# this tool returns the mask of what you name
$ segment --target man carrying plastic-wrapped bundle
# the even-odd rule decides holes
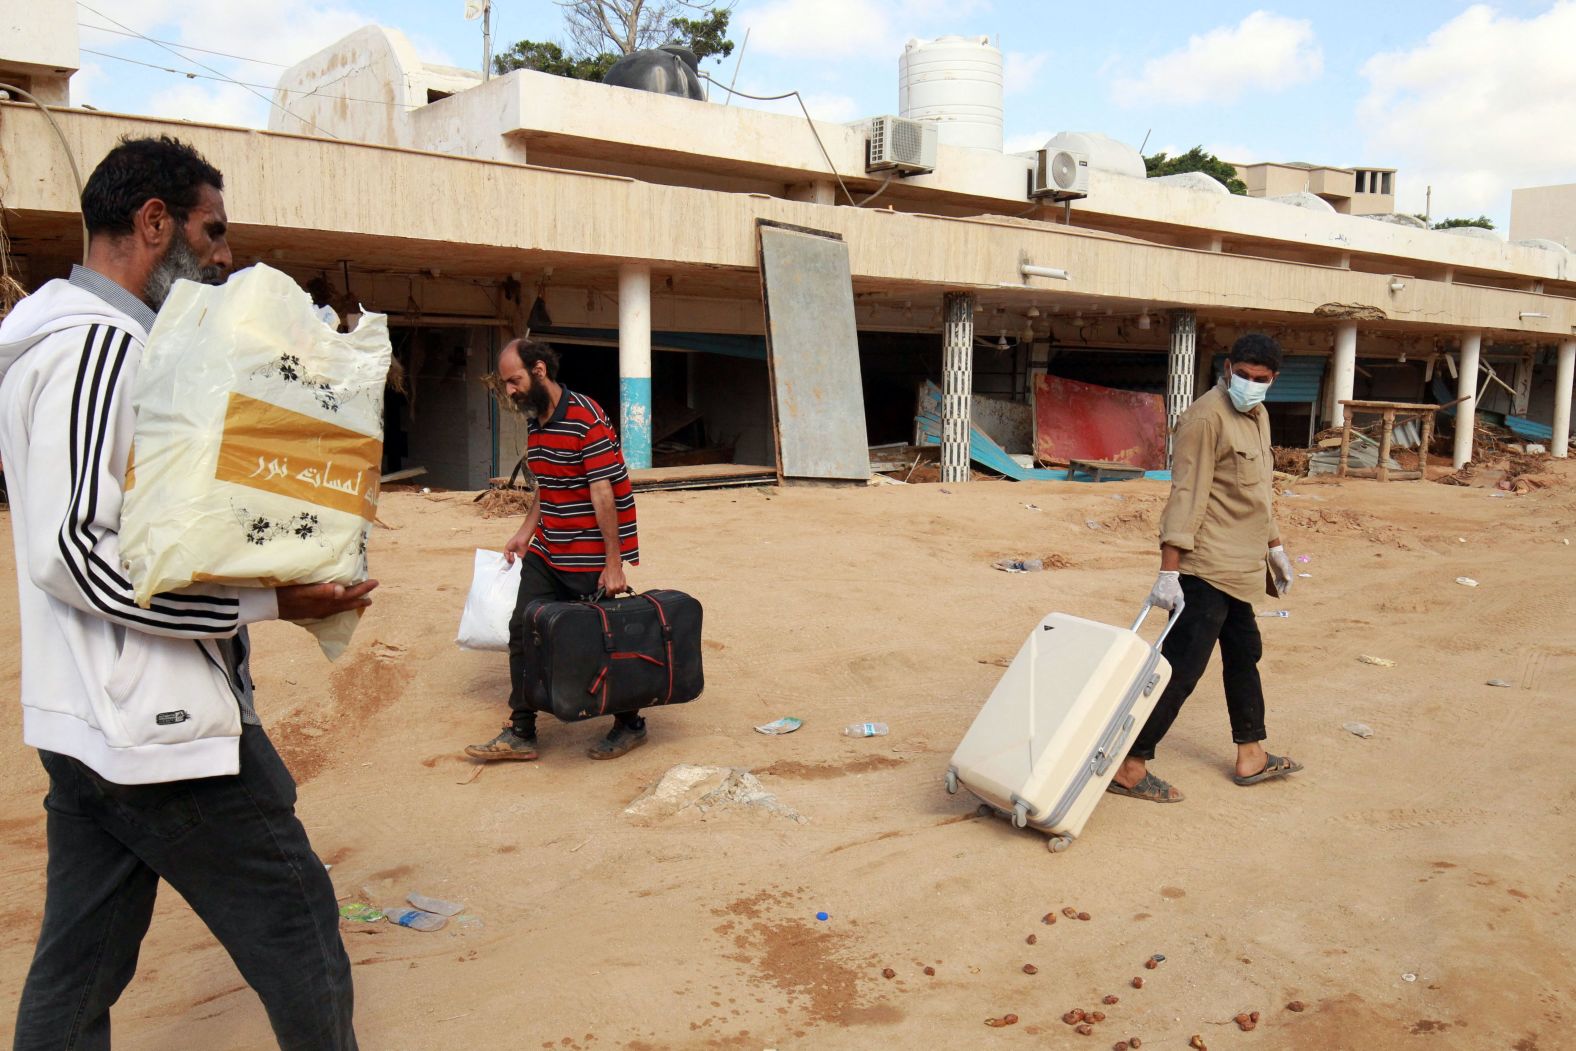
[[[244,589],[208,584],[160,594],[140,608],[122,562],[118,533],[134,422],[130,393],[156,312],[178,279],[219,284],[231,268],[221,174],[183,142],[161,138],[122,141],[92,173],[81,206],[90,237],[87,263],[20,302],[0,328],[0,448],[10,483],[23,641],[24,740],[38,749],[50,782],[47,798],[48,871],[44,922],[18,1010],[15,1049],[109,1048],[110,1009],[132,978],[161,877],[178,890],[224,946],[262,1000],[282,1049],[354,1049],[350,968],[338,934],[335,892],[294,811],[295,785],[253,712],[246,625],[266,620],[314,621],[369,605],[375,582]]]

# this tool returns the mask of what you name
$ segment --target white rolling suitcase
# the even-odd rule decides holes
[[[953,754],[946,778],[947,791],[954,794],[960,785],[1020,828],[1027,826],[1049,835],[1048,849],[1060,852],[1078,836],[1172,675],[1159,646],[1182,611],[1178,606],[1153,646],[1137,634],[1152,607],[1147,601],[1130,630],[1059,613],[1050,614],[1032,631]]]

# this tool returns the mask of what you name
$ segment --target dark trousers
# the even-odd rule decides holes
[[[525,610],[530,602],[538,600],[573,601],[590,599],[598,589],[599,571],[573,572],[553,568],[537,553],[531,552],[524,558],[516,607],[510,621],[509,649],[511,680],[510,706],[512,727],[518,735],[529,738],[535,736],[537,714],[530,703],[530,653],[526,645]],[[631,729],[640,729],[645,723],[638,711],[615,714],[615,723]]]
[[[1224,689],[1234,742],[1241,744],[1262,741],[1266,736],[1264,725],[1265,708],[1261,682],[1257,666],[1262,654],[1262,643],[1252,604],[1233,598],[1199,578],[1183,574],[1180,579],[1185,604],[1183,613],[1161,648],[1172,668],[1172,678],[1128,754],[1149,761],[1203,674],[1218,641],[1221,653]]]
[[[161,877],[177,890],[214,934],[263,1003],[281,1050],[290,1051],[354,1051],[351,968],[339,935],[336,893],[293,810],[297,792],[292,778],[260,726],[243,725],[239,775],[126,787],[105,781],[76,759],[43,750],[39,754],[51,782],[46,800],[48,857],[45,911],[35,955],[21,995],[14,1046],[17,1051],[104,1051],[110,1047],[110,1009],[132,978]]]

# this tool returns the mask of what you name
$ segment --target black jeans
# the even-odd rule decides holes
[[[215,935],[262,1001],[280,1047],[288,1051],[354,1051],[351,967],[339,936],[336,892],[294,812],[296,793],[293,779],[260,726],[242,726],[240,774],[159,784],[126,786],[109,783],[73,758],[43,750],[39,754],[51,782],[46,800],[48,857],[45,911],[35,955],[21,995],[14,1045],[15,1051],[104,1051],[110,1047],[110,1009],[135,974],[141,940],[149,927],[160,877],[176,889]]]
[[[512,729],[520,736],[529,738],[535,736],[537,712],[531,706],[529,693],[530,655],[525,644],[524,611],[530,602],[541,599],[560,601],[587,600],[598,591],[599,571],[573,572],[553,568],[536,552],[526,554],[522,568],[517,603],[510,621],[509,649],[511,680],[510,704]],[[615,714],[615,724],[631,729],[640,729],[645,723],[638,711]]]
[[[1180,579],[1185,605],[1180,619],[1165,640],[1161,651],[1172,668],[1172,677],[1128,755],[1148,761],[1154,758],[1156,749],[1205,671],[1217,641],[1220,645],[1224,688],[1233,739],[1238,744],[1262,741],[1266,736],[1264,725],[1265,705],[1257,664],[1262,655],[1262,643],[1252,604],[1235,599],[1199,578],[1183,574]]]

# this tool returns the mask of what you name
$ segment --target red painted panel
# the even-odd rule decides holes
[[[1166,423],[1162,396],[1103,387],[1047,375],[1036,376],[1032,394],[1035,426],[1035,455],[1042,460],[1090,459],[1116,461],[1151,470],[1165,469]]]

